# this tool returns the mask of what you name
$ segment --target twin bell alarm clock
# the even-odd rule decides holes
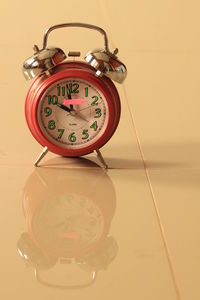
[[[28,126],[33,136],[44,148],[35,163],[36,166],[48,151],[66,157],[79,157],[90,153],[95,152],[103,165],[106,169],[107,166],[99,150],[104,145],[107,143],[114,133],[118,125],[120,117],[120,100],[119,95],[113,81],[122,83],[126,77],[127,72],[125,66],[116,55],[119,49],[115,49],[113,53],[109,51],[107,33],[101,28],[93,25],[81,23],[66,23],[53,26],[46,30],[43,40],[43,47],[34,46],[34,55],[27,59],[23,65],[23,71],[24,75],[27,80],[35,78],[27,93],[25,105],[25,115]],[[85,61],[76,61],[73,57],[80,57],[80,52],[69,51],[68,58],[60,48],[47,46],[48,35],[54,30],[65,27],[81,27],[99,31],[104,37],[104,48],[90,51],[85,55]]]

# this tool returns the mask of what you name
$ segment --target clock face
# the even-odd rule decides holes
[[[83,196],[72,193],[65,195],[60,195],[59,199],[55,198],[44,202],[33,218],[32,229],[38,240],[48,249],[52,248],[63,253],[67,254],[72,251],[78,251],[86,248],[99,240],[102,234],[104,226],[104,219],[100,210],[96,204],[91,200]]]
[[[80,149],[95,143],[104,133],[108,124],[109,114],[108,105],[105,97],[99,89],[88,81],[77,78],[69,78],[58,81],[46,89],[38,105],[37,114],[37,118],[39,126],[44,136],[52,143],[63,148],[74,149]]]

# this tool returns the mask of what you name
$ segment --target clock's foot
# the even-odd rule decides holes
[[[47,153],[48,152],[48,148],[45,146],[37,159],[34,164],[36,167],[37,167],[39,163]]]
[[[102,165],[104,169],[108,169],[108,166],[105,161],[99,149],[98,149],[94,150],[94,151],[101,164],[101,167]]]
[[[101,164],[101,165],[105,170],[108,169],[108,166],[105,161],[99,149],[95,149],[97,150],[94,150],[94,152],[96,155]],[[44,157],[48,152],[49,151],[47,146],[45,146],[37,159],[34,164],[37,167],[39,163]]]

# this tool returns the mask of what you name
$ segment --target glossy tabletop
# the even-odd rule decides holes
[[[1,40],[1,113],[0,184],[1,193],[0,210],[1,253],[0,257],[1,275],[0,299],[13,300],[81,299],[146,300],[200,300],[199,278],[200,274],[200,188],[200,133],[199,109],[200,47],[199,32],[200,24],[199,13],[200,5],[198,1],[136,1],[67,1],[61,0],[55,3],[44,0],[31,2],[22,1],[2,3],[0,24]],[[128,75],[124,85],[116,84],[121,99],[122,113],[119,127],[111,140],[102,149],[102,153],[109,167],[107,173],[103,170],[94,154],[74,159],[64,158],[48,153],[37,169],[33,164],[42,148],[32,137],[25,122],[24,107],[26,93],[31,83],[24,80],[21,70],[23,61],[33,54],[33,44],[41,45],[44,31],[52,25],[64,22],[83,22],[98,25],[107,31],[111,50],[119,47],[119,58],[127,65]],[[63,29],[51,35],[48,43],[68,51],[81,51],[81,60],[87,51],[103,46],[103,38],[95,33],[78,29]]]

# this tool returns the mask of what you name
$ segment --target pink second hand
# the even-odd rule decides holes
[[[87,102],[83,99],[64,99],[63,102],[64,105],[68,105],[73,104],[71,105],[76,104],[84,104]]]

